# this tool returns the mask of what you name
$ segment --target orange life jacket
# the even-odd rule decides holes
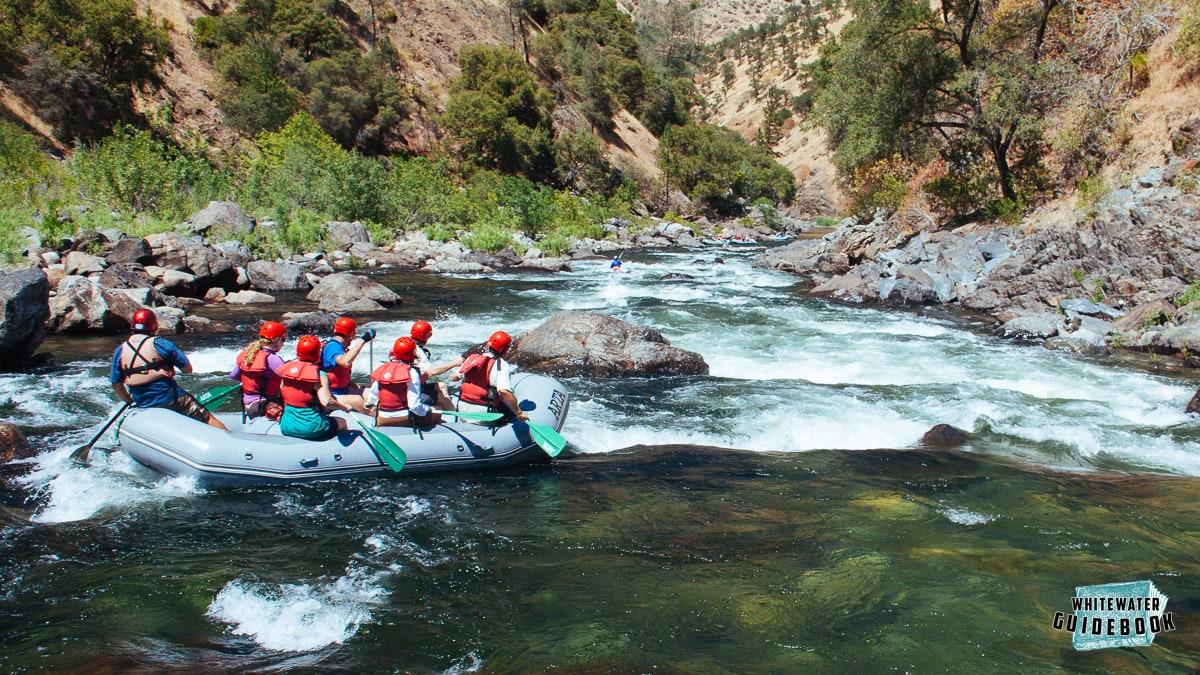
[[[281,373],[282,380],[280,392],[285,405],[303,408],[321,408],[316,393],[320,386],[319,368],[317,364],[304,361],[295,360],[285,363]]]
[[[119,368],[125,384],[132,387],[146,385],[167,378],[172,378],[175,373],[174,367],[168,364],[161,354],[159,354],[154,344],[155,337],[143,335],[141,340],[136,346],[131,342],[135,336],[131,336],[122,346],[122,352],[120,357]],[[147,358],[143,348],[149,342],[150,358]]]
[[[274,353],[264,348],[260,348],[255,355],[251,365],[247,366],[244,361],[245,349],[239,354],[236,362],[241,372],[240,378],[244,394],[253,394],[269,398],[277,397],[280,393],[282,379],[268,367],[268,357]]]
[[[489,375],[495,359],[484,354],[474,354],[467,358],[459,370],[463,380],[460,391],[460,400],[478,405],[491,406],[494,402],[497,394],[495,388],[490,385]]]
[[[372,380],[378,383],[379,405],[379,410],[391,412],[408,409],[407,394],[408,383],[412,380],[414,372],[420,373],[406,363],[393,361],[379,365],[371,375]]]

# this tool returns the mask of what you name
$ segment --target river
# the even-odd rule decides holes
[[[564,379],[574,398],[565,428],[574,456],[503,471],[208,492],[183,479],[164,477],[98,445],[89,468],[72,467],[66,455],[93,435],[115,405],[107,381],[107,357],[116,340],[51,339],[58,365],[36,373],[0,375],[0,408],[43,451],[15,481],[37,497],[31,508],[11,485],[0,489],[9,516],[0,527],[1,670],[270,672],[296,668],[356,672],[834,672],[1195,671],[1200,665],[1200,426],[1182,412],[1197,382],[1118,360],[1092,360],[999,340],[964,319],[810,302],[790,275],[753,269],[750,250],[631,251],[617,274],[603,261],[578,262],[573,273],[446,277],[406,273],[381,278],[405,297],[393,320],[375,322],[380,353],[418,317],[433,322],[435,357],[447,358],[501,328],[518,335],[561,309],[589,309],[659,329],[674,345],[703,354],[711,376],[614,380]],[[1069,613],[1076,586],[1150,580],[1168,597],[1175,625],[1147,647],[1075,651],[1069,634],[1051,627],[1055,612]],[[218,386],[241,344],[228,338],[180,337],[198,372],[182,380],[194,392]],[[973,432],[965,447],[917,449],[922,433],[941,422]],[[252,330],[281,307],[201,310]]]

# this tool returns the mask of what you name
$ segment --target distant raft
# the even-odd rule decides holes
[[[168,475],[194,477],[203,488],[224,488],[387,476],[405,476],[447,470],[471,470],[504,467],[546,458],[546,454],[535,442],[526,423],[516,422],[492,426],[446,421],[434,426],[419,428],[381,427],[374,430],[392,438],[408,457],[401,473],[389,469],[359,426],[351,421],[350,429],[324,440],[313,441],[280,435],[278,423],[261,417],[243,425],[240,413],[218,415],[231,431],[224,431],[164,409],[150,408],[131,411],[122,421],[117,435],[120,448],[140,463]],[[545,376],[520,373],[512,376],[513,392],[532,422],[560,430],[565,422],[570,402],[569,392],[557,381]],[[368,417],[339,412],[334,415],[360,419],[370,424]]]

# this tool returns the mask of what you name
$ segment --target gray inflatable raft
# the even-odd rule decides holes
[[[277,422],[260,418],[243,425],[240,413],[218,415],[231,431],[223,431],[162,408],[136,409],[126,415],[117,434],[120,448],[140,463],[166,474],[195,477],[201,487],[216,488],[294,483],[307,481],[417,474],[436,471],[504,467],[547,457],[531,438],[528,426],[521,422],[489,426],[450,421],[420,429],[385,427],[376,429],[388,435],[404,450],[408,460],[399,475],[383,463],[354,419],[371,424],[368,417],[339,412],[333,415],[351,417],[350,429],[326,440],[312,441],[280,435]],[[568,412],[570,395],[560,383],[546,376],[516,373],[512,378],[514,394],[532,422],[561,430]]]

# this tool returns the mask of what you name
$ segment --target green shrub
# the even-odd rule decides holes
[[[462,237],[461,242],[464,246],[472,250],[482,251],[490,253],[495,253],[513,245],[511,233],[502,226],[494,223],[478,223],[470,233]]]
[[[1077,181],[1077,192],[1076,197],[1078,206],[1083,209],[1091,211],[1110,194],[1111,190],[1109,185],[1103,174],[1098,172]]]
[[[151,212],[167,218],[188,215],[211,200],[222,198],[231,186],[228,178],[213,168],[205,158],[156,141],[150,133],[119,124],[112,134],[96,145],[78,149],[69,166],[82,187],[90,197],[122,212],[143,213]]]
[[[377,160],[362,157],[357,151],[347,151],[337,144],[308,113],[302,112],[292,117],[280,131],[261,134],[255,145],[257,153],[251,160],[248,178],[243,188],[244,197],[255,207],[271,211],[281,222],[291,220],[290,214],[303,210],[339,220],[357,220],[385,223],[393,222],[398,211],[391,177]]]
[[[32,213],[24,209],[12,207],[0,207],[0,256],[6,264],[13,264],[21,260],[23,250],[28,244],[23,232],[24,227],[34,227],[36,224],[32,217]]]
[[[776,203],[789,203],[796,192],[795,179],[788,169],[779,164],[767,150],[749,144],[735,131],[711,125],[692,124],[682,127],[671,127],[664,133],[657,152],[660,167],[669,180],[702,206],[719,214],[734,214],[740,209],[743,202],[764,198]]]
[[[55,212],[61,195],[65,192],[64,185],[70,179],[58,163],[49,160],[37,147],[37,142],[33,136],[10,122],[0,119],[0,207],[19,207],[36,209],[48,213]]]

